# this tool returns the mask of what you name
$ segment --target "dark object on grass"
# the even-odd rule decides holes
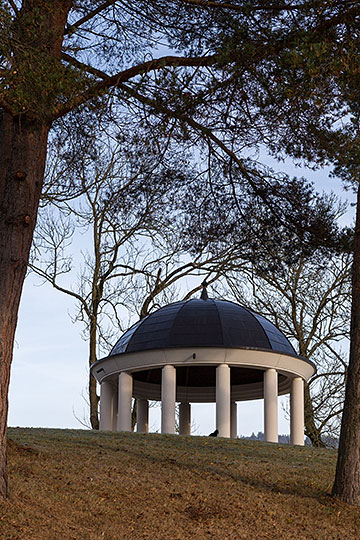
[[[210,437],[217,437],[219,432],[217,428],[215,431],[209,434]]]

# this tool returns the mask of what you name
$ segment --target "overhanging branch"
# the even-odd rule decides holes
[[[53,119],[59,118],[93,98],[100,95],[110,88],[120,88],[122,84],[139,75],[141,75],[167,67],[190,67],[209,66],[215,64],[218,58],[216,55],[201,57],[190,58],[173,56],[167,56],[141,63],[109,77],[104,73],[78,61],[67,55],[63,54],[64,59],[76,66],[102,78],[102,80],[95,83],[86,91],[70,100],[66,103],[55,108]]]
[[[250,174],[242,161],[235,153],[208,128],[199,123],[193,119],[178,111],[173,111],[157,100],[155,100],[141,94],[127,85],[122,83],[117,86],[122,89],[131,96],[135,98],[140,102],[157,110],[162,113],[180,120],[187,124],[198,132],[202,133],[206,138],[214,143],[237,164],[243,176],[247,181],[255,194],[261,198],[261,199],[267,206],[275,217],[282,223],[283,221],[273,207],[268,201],[263,189],[260,188]]]

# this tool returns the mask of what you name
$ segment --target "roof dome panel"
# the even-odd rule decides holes
[[[192,299],[186,301],[172,303],[156,311],[135,324],[122,336],[111,351],[110,356],[156,349],[206,347],[246,348],[272,350],[292,355],[297,355],[289,340],[269,321],[260,315],[236,303],[223,300],[203,299]]]
[[[254,312],[253,314],[262,326],[270,342],[272,349],[277,350],[283,350],[284,347],[288,347],[290,343],[289,341],[276,326],[264,317]],[[292,349],[294,348],[290,345]]]
[[[182,306],[178,312],[174,321],[169,342],[169,347],[188,347],[205,346],[204,343],[207,343],[211,337],[212,346],[223,346],[223,333],[218,311],[214,302],[208,300],[194,299],[182,303]]]
[[[220,313],[222,326],[224,334],[224,342],[226,342],[228,347],[252,347],[268,349],[271,348],[269,340],[261,324],[259,324],[252,312],[244,307],[232,302],[220,300],[216,302]]]

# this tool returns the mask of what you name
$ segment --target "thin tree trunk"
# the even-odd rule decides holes
[[[6,431],[8,408],[8,393],[14,340],[20,299],[27,266],[43,181],[49,125],[29,123],[24,119],[13,118],[2,110],[0,114],[0,495],[6,497],[8,492],[6,457]]]
[[[359,185],[357,200],[357,214],[356,218],[354,252],[352,284],[352,302],[350,338],[350,354],[344,406],[339,443],[338,458],[335,479],[332,492],[334,496],[350,504],[360,506],[360,187]]]
[[[319,430],[316,426],[314,419],[314,413],[310,393],[309,387],[307,383],[305,383],[304,388],[304,409],[305,431],[305,435],[309,437],[313,446],[316,447],[326,447],[325,443],[321,440],[321,434]]]
[[[99,416],[98,411],[99,397],[97,393],[96,381],[90,372],[89,375],[89,390],[90,412],[90,421],[92,429],[99,430]]]
[[[90,415],[90,423],[92,428],[98,430],[99,428],[99,416],[98,412],[99,396],[97,395],[96,380],[89,371],[89,393]],[[89,367],[91,368],[92,364],[97,360],[96,349],[96,341],[97,337],[96,328],[96,322],[91,320],[90,322],[89,349]]]
[[[134,433],[135,430],[135,427],[137,423],[137,402],[138,404],[137,398],[134,398],[132,407],[131,416],[131,429]]]

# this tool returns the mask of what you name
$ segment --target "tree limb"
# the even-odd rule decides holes
[[[39,267],[32,264],[28,264],[29,268],[35,272],[36,274],[40,276],[47,281],[57,290],[75,298],[82,305],[84,309],[87,314],[89,313],[88,308],[85,301],[81,296],[70,289],[65,288],[59,285],[56,281],[55,276],[49,275]]]
[[[15,13],[17,17],[18,15],[19,17],[19,11],[14,1],[12,0],[8,0],[10,5]]]
[[[140,102],[155,109],[164,114],[177,118],[187,124],[198,132],[202,133],[207,138],[213,142],[227,154],[238,166],[242,174],[246,179],[256,195],[258,195],[280,222],[282,222],[281,218],[267,200],[264,190],[260,189],[243,163],[233,151],[213,133],[211,129],[204,126],[193,119],[178,111],[173,111],[157,100],[155,100],[141,94],[127,85],[122,83],[117,86]]]
[[[87,22],[93,18],[102,11],[106,9],[112,5],[116,3],[117,0],[107,0],[107,1],[102,4],[101,4],[95,9],[74,23],[75,24],[68,25],[65,31],[66,36],[67,35],[73,33],[73,30],[80,27],[80,26],[86,22]]]
[[[98,82],[93,85],[86,91],[70,100],[66,103],[55,108],[53,116],[54,120],[59,118],[93,98],[100,95],[109,88],[120,88],[122,84],[137,76],[166,67],[188,67],[209,66],[215,64],[217,60],[217,54],[211,56],[190,58],[173,56],[167,56],[141,63],[116,74],[111,76],[102,73],[91,66],[87,66],[76,60],[72,59],[71,63],[78,66],[95,75],[101,76],[103,80]],[[66,60],[70,63],[71,56],[66,55]]]
[[[225,2],[219,2],[208,0],[181,0],[182,3],[199,7],[223,9],[228,9],[233,11],[244,12],[244,6],[239,6],[231,3]],[[257,5],[251,6],[251,10],[262,11],[280,11],[297,10],[305,7],[305,4],[295,5],[280,4],[266,5],[259,4]]]
[[[62,52],[62,59],[69,63],[70,64],[82,70],[98,77],[104,80],[107,78],[107,74],[95,68],[80,61],[66,53]]]

